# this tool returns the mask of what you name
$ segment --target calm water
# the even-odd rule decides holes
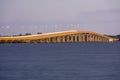
[[[0,80],[120,80],[120,42],[116,42],[112,43],[66,43],[46,44],[0,44]]]

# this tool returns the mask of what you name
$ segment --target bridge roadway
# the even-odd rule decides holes
[[[0,37],[0,43],[50,43],[65,42],[113,42],[118,40],[119,39],[109,37],[101,34],[99,34],[95,32],[85,31],[73,30],[71,31],[55,32],[54,33],[38,34],[34,35],[20,36],[3,37]]]

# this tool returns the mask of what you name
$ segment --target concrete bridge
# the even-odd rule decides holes
[[[109,37],[101,34],[99,34],[95,32],[85,31],[73,30],[71,31],[56,32],[52,33],[41,34],[33,35],[23,36],[7,37],[0,37],[0,43],[51,43],[66,42],[113,42],[118,40],[119,39]]]

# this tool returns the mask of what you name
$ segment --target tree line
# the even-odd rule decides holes
[[[29,33],[22,34],[21,33],[17,35],[0,35],[1,37],[5,37],[14,36],[22,36],[31,35],[33,34]],[[43,34],[40,32],[36,33],[39,34]]]
[[[118,38],[120,42],[120,34],[118,35],[105,35],[113,38]]]

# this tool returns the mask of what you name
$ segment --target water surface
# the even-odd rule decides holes
[[[0,80],[120,80],[120,42],[114,42],[112,43],[56,43],[44,44],[46,43],[40,44],[0,44]]]

